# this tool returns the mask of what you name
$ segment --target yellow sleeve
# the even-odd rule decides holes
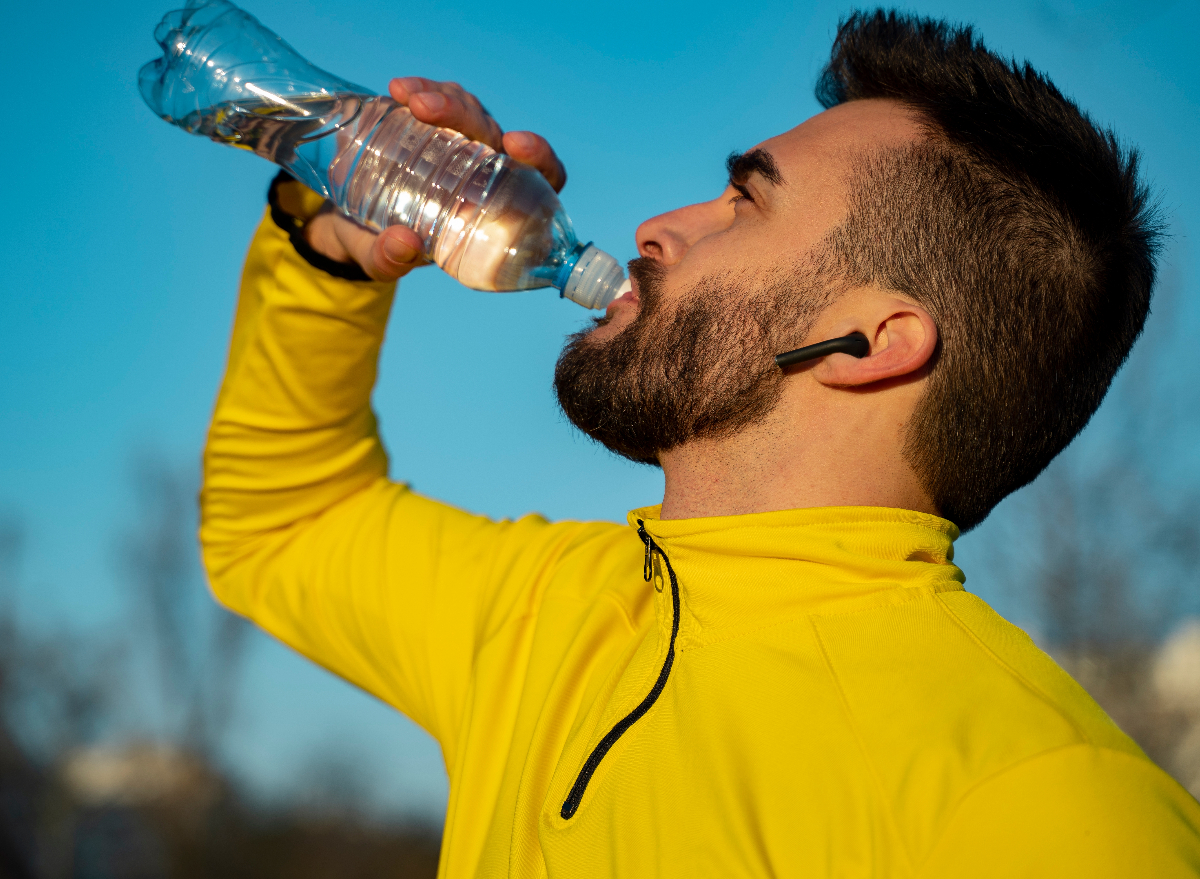
[[[308,265],[268,213],[257,230],[245,265],[226,376],[218,398],[205,451],[200,533],[205,564],[217,599],[311,659],[408,714],[440,740],[450,766],[471,693],[473,656],[510,621],[532,613],[544,579],[533,575],[553,561],[582,526],[576,522],[551,525],[533,515],[515,522],[495,522],[422,497],[387,479],[387,461],[369,401],[395,285],[341,280]]]
[[[1091,879],[1132,879],[1139,876],[1160,879],[1200,878],[1200,806],[1180,785],[1143,756],[1089,745],[1075,745],[1029,760],[989,781],[967,796],[949,823],[919,876],[923,879],[994,879],[1087,877]]]

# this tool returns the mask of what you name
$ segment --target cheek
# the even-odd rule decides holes
[[[671,299],[671,291],[690,290],[703,280],[759,267],[774,262],[779,251],[779,242],[772,240],[772,230],[763,222],[750,219],[740,219],[730,227],[708,236],[694,244],[684,260],[672,270],[666,298]]]

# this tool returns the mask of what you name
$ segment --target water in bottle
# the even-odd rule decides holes
[[[142,67],[138,84],[147,103],[162,118],[190,132],[251,151],[283,167],[360,222],[378,230],[400,222],[422,237],[426,256],[465,285],[479,290],[511,291],[554,286],[567,298],[591,308],[605,308],[626,282],[620,265],[607,253],[577,239],[570,220],[549,184],[535,170],[456,132],[417,121],[406,108],[314,67],[247,13],[225,0],[190,0],[185,8],[167,14],[154,33],[164,55]]]

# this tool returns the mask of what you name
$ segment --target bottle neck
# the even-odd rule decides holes
[[[592,242],[578,243],[569,252],[552,280],[552,286],[560,290],[560,297],[565,295],[564,290],[580,258],[588,247],[592,246]]]

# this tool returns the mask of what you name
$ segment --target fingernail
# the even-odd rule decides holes
[[[421,99],[429,112],[439,112],[444,109],[447,103],[447,99],[442,94],[434,92],[426,92],[420,94]]]
[[[383,245],[383,250],[386,256],[391,260],[398,263],[404,263],[412,261],[417,255],[414,249],[396,238],[385,238]]]

